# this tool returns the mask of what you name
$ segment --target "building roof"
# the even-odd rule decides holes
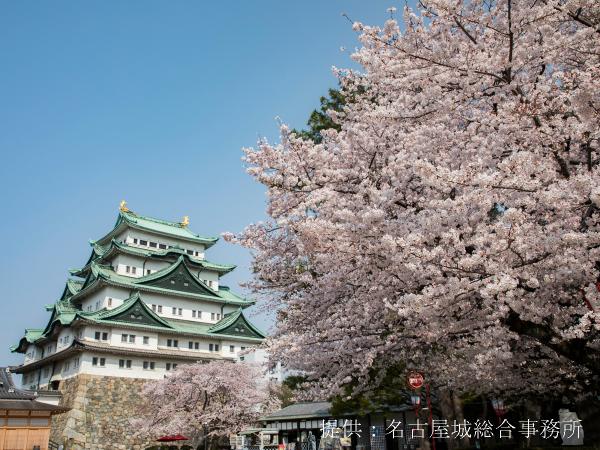
[[[139,291],[134,291],[130,297],[117,307],[112,309],[105,308],[92,312],[85,312],[68,305],[70,300],[60,301],[56,304],[47,327],[43,330],[29,330],[16,346],[11,347],[11,351],[24,353],[28,345],[32,343],[41,342],[51,336],[56,326],[69,326],[78,321],[84,323],[92,323],[102,326],[122,327],[188,336],[242,340],[253,343],[259,343],[267,336],[249,321],[244,314],[241,308],[235,312],[228,314],[218,322],[213,324],[175,319],[168,319],[161,317],[149,308],[143,300]]]
[[[25,353],[29,344],[42,344],[55,336],[57,327],[69,327],[75,322],[90,322],[108,326],[117,326],[168,332],[190,336],[199,336],[213,338],[230,338],[251,342],[260,342],[266,335],[250,323],[240,310],[233,315],[226,315],[216,325],[189,321],[164,319],[149,309],[139,296],[146,292],[212,302],[222,305],[230,305],[244,308],[254,304],[253,300],[245,298],[233,292],[226,286],[219,286],[218,290],[213,289],[200,280],[198,271],[203,269],[226,273],[234,269],[234,265],[217,264],[191,256],[183,249],[176,246],[168,249],[143,249],[118,242],[114,238],[129,227],[201,244],[207,249],[216,242],[217,238],[203,237],[190,231],[187,226],[189,222],[186,218],[180,223],[166,221],[138,215],[127,209],[123,201],[113,230],[97,241],[92,242],[93,252],[84,268],[71,271],[76,275],[86,275],[84,280],[68,279],[59,300],[44,307],[52,314],[44,329],[26,329],[24,336],[17,345],[11,347],[11,351]],[[112,266],[102,264],[111,252],[135,254],[139,256],[161,258],[172,263],[168,267],[140,277],[129,277],[116,273]],[[113,286],[125,289],[131,296],[118,307],[110,310],[104,309],[92,312],[81,311],[81,301],[105,286]],[[192,273],[192,268],[197,274]]]
[[[44,358],[13,368],[14,373],[25,373],[40,368],[53,361],[59,361],[87,350],[96,353],[101,353],[126,356],[153,357],[178,361],[184,360],[192,362],[206,360],[229,360],[233,361],[233,358],[224,357],[219,354],[212,354],[203,352],[180,350],[155,350],[149,349],[117,347],[109,344],[97,342],[89,342],[76,339],[72,342],[70,346]]]
[[[187,263],[193,266],[217,272],[223,275],[230,272],[236,268],[236,265],[220,264],[196,257],[188,254],[185,249],[176,246],[165,249],[161,249],[141,248],[117,241],[113,238],[107,245],[101,245],[93,241],[90,243],[92,246],[92,252],[89,259],[83,267],[79,269],[72,269],[69,271],[72,275],[85,278],[89,272],[92,261],[101,262],[109,261],[114,256],[118,254],[125,254],[160,260],[173,261],[182,256],[187,259]]]
[[[265,338],[266,336],[263,332],[253,325],[244,315],[242,308],[239,308],[237,311],[227,314],[224,319],[218,322],[209,329],[209,332],[214,333],[224,333],[238,336],[243,335],[248,335],[260,338]]]
[[[242,306],[251,306],[255,302],[233,293],[226,286],[216,291],[206,285],[191,272],[185,256],[181,255],[177,260],[167,267],[151,274],[138,277],[130,277],[116,273],[111,266],[98,264],[94,261],[91,262],[91,269],[80,291],[70,297],[72,302],[76,303],[97,289],[100,285],[105,284],[139,290],[211,301]]]
[[[172,222],[139,215],[129,210],[125,211],[121,210],[113,229],[104,236],[96,241],[99,245],[105,245],[114,237],[123,231],[127,228],[132,228],[156,234],[188,241],[201,244],[207,248],[213,245],[218,241],[218,237],[208,237],[199,235],[190,231],[188,227],[181,222]]]
[[[28,410],[58,412],[66,411],[67,409],[47,403],[37,401],[35,392],[19,389],[14,384],[10,370],[6,367],[0,367],[0,409],[11,410]]]
[[[300,419],[323,418],[330,417],[331,402],[298,402],[300,403],[295,403],[261,418],[262,421],[270,421],[287,420]]]

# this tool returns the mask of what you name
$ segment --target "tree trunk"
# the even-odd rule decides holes
[[[456,420],[456,423],[463,423],[464,419],[463,405],[461,400],[457,394],[453,391],[448,389],[442,389],[438,392],[440,408],[442,412],[442,419],[446,419],[448,422],[450,432],[452,429],[452,425]],[[468,447],[470,444],[469,438],[455,439],[451,437],[447,441],[448,449],[451,450],[461,447]]]

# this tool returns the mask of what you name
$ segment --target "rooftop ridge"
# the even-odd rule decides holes
[[[132,211],[128,211],[126,212],[122,212],[122,214],[129,215],[140,218],[146,220],[170,226],[174,226],[180,228],[185,228],[185,226],[183,226],[181,222],[174,222],[163,219],[154,218],[149,216],[146,216],[135,213]]]
[[[219,238],[215,237],[203,236],[197,233],[192,232],[184,222],[175,222],[142,215],[135,213],[131,211],[120,211],[119,214],[127,220],[134,220],[139,219],[155,223],[161,225],[169,226],[178,229],[187,231],[191,235],[201,239],[212,240],[216,241]]]

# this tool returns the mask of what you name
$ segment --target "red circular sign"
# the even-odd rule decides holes
[[[407,378],[409,386],[414,389],[417,389],[423,386],[424,382],[424,378],[422,374],[417,372],[410,372]]]

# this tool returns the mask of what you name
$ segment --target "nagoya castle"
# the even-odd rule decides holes
[[[119,214],[113,229],[99,239],[91,242],[91,255],[83,267],[71,270],[62,294],[56,302],[45,306],[51,317],[45,327],[28,329],[12,351],[25,354],[23,364],[12,371],[21,374],[25,388],[59,390],[63,393],[62,405],[72,410],[53,419],[51,439],[67,449],[143,449],[148,443],[136,441],[130,423],[141,403],[140,391],[144,381],[165,377],[179,365],[222,359],[236,360],[239,352],[261,343],[265,335],[248,320],[243,310],[254,303],[221,284],[221,277],[234,270],[235,266],[210,262],[204,254],[219,238],[201,236],[190,230],[188,216],[180,222],[171,222],[139,215],[128,209],[125,202],[121,202]]]

